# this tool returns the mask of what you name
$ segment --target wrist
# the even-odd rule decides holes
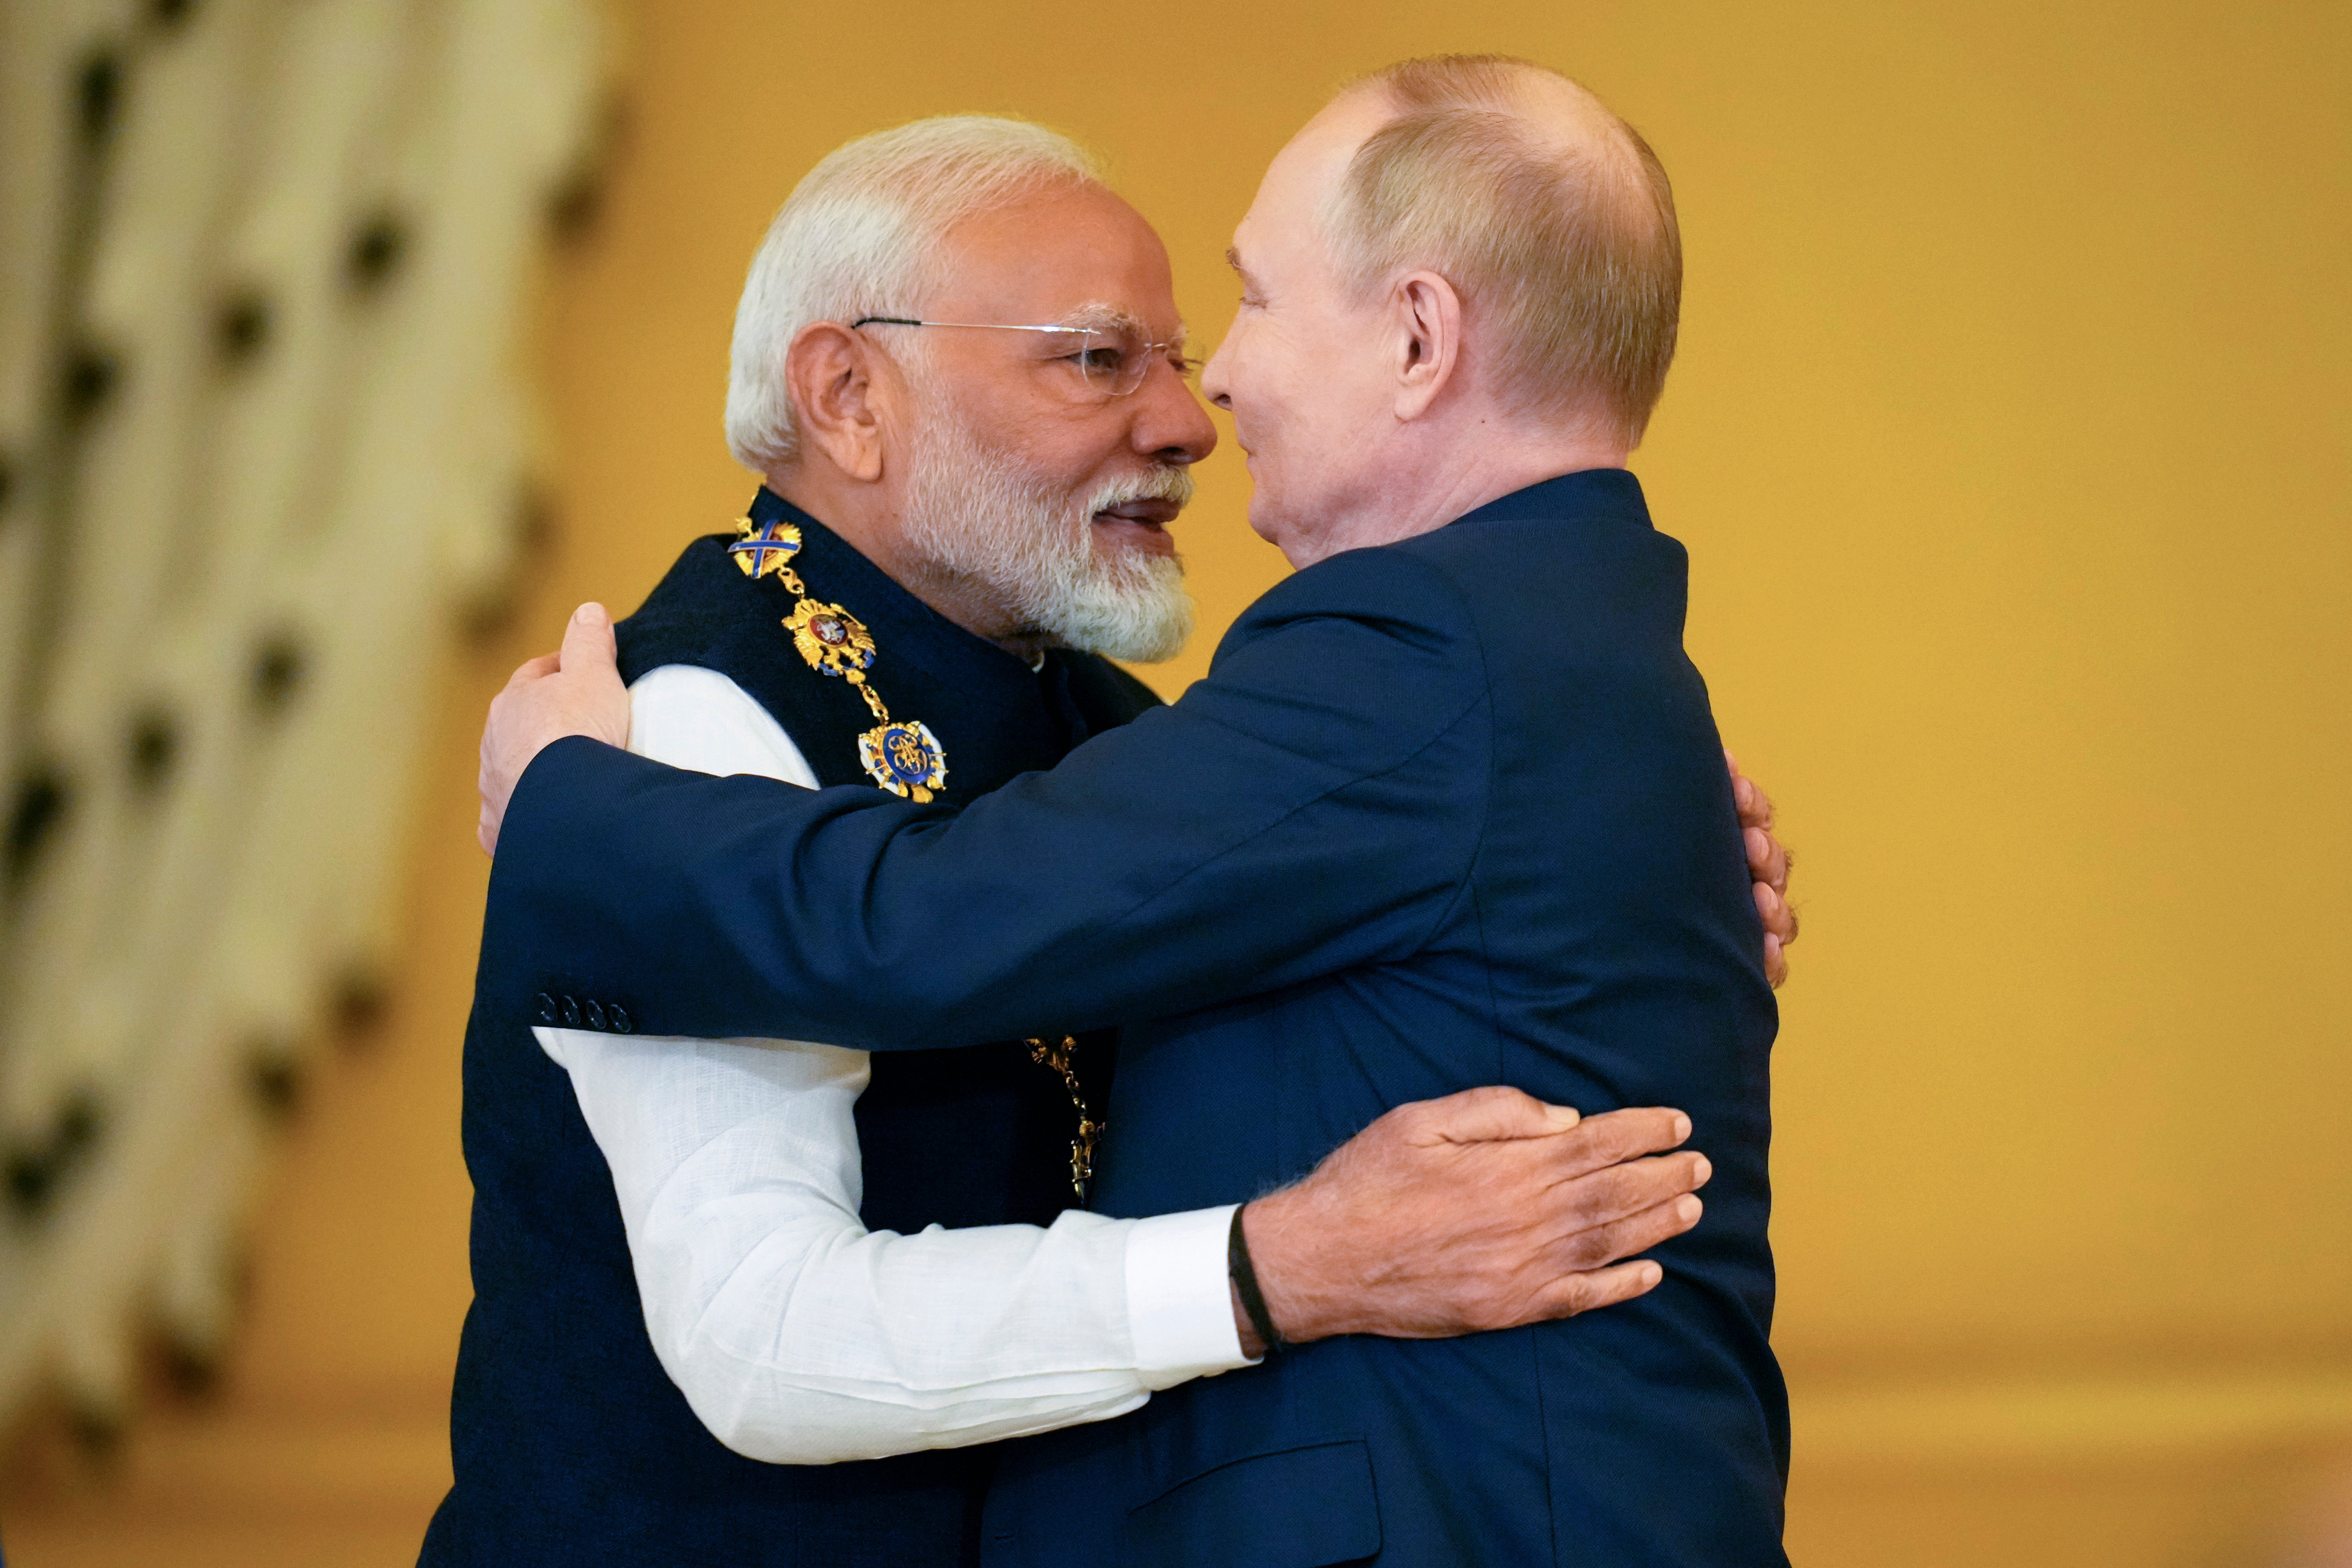
[[[1316,1203],[1311,1182],[1280,1190],[1248,1204],[1240,1212],[1240,1221],[1261,1300],[1271,1325],[1285,1344],[1295,1345],[1353,1331],[1346,1317],[1353,1295],[1333,1273],[1333,1238]],[[1244,1306],[1236,1289],[1236,1310]]]
[[[1247,1238],[1246,1223],[1249,1204],[1235,1206],[1229,1222],[1227,1255],[1229,1288],[1241,1321],[1248,1326],[1244,1347],[1255,1346],[1251,1354],[1260,1355],[1286,1348],[1290,1342],[1272,1316],[1262,1291]]]
[[[1243,1302],[1238,1286],[1229,1279],[1229,1294],[1235,1331],[1243,1355],[1252,1361],[1261,1360],[1266,1352],[1265,1343],[1257,1331]]]

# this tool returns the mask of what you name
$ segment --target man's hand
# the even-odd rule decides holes
[[[1574,1110],[1547,1105],[1513,1088],[1489,1086],[1393,1109],[1333,1152],[1305,1180],[1246,1205],[1244,1233],[1274,1327],[1294,1343],[1346,1332],[1432,1339],[1564,1317],[1641,1296],[1664,1277],[1656,1262],[1620,1262],[1690,1228],[1703,1213],[1694,1191],[1712,1172],[1698,1152],[1670,1153],[1690,1134],[1689,1119],[1673,1109],[1624,1110],[1580,1121]],[[1237,1305],[1245,1350],[1262,1351]]]
[[[1784,949],[1797,939],[1799,924],[1796,913],[1787,900],[1787,884],[1794,858],[1772,837],[1773,816],[1770,802],[1759,786],[1741,773],[1737,759],[1727,749],[1725,756],[1731,776],[1756,904],[1765,926],[1765,967],[1769,983],[1777,990],[1790,974]]]
[[[630,724],[629,700],[616,670],[614,641],[608,615],[599,603],[580,605],[567,626],[561,652],[526,661],[491,704],[482,741],[478,789],[482,804],[477,837],[485,853],[494,855],[503,816],[518,779],[541,749],[567,735],[585,735],[621,748],[627,744]]]

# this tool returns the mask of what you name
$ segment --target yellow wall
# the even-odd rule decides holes
[[[1181,303],[1213,341],[1234,300],[1220,254],[1266,159],[1340,78],[1413,52],[1499,48],[1559,65],[1647,133],[1676,181],[1690,265],[1683,354],[1638,471],[1694,560],[1690,639],[1727,738],[1781,801],[1807,926],[1785,1008],[1778,1089],[1781,1345],[1799,1395],[1791,1539],[1807,1563],[2185,1563],[2232,1560],[2310,1454],[2352,1436],[2352,1059],[2346,771],[2352,408],[2352,9],[2339,4],[2131,6],[1458,3],[1438,11],[1393,0],[851,8],[668,1],[639,6],[628,52],[631,124],[601,230],[552,269],[541,350],[559,456],[559,531],[526,597],[525,625],[457,675],[421,822],[407,987],[383,1056],[330,1090],[318,1114],[382,1145],[367,1161],[307,1128],[264,1232],[258,1340],[236,1397],[311,1408],[356,1384],[439,1392],[462,1300],[462,1184],[454,1175],[455,1061],[483,872],[466,848],[473,720],[489,689],[583,596],[633,605],[686,539],[736,516],[749,491],[717,428],[732,298],[769,213],[813,159],[850,134],[950,109],[1021,111],[1092,141],[1171,246]],[[1199,674],[1217,630],[1283,568],[1242,524],[1245,479],[1230,452],[1212,461],[1183,532],[1208,630],[1162,689]]]

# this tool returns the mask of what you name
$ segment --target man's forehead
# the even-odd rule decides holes
[[[1269,182],[1234,231],[1224,258],[1246,288],[1286,277],[1306,251],[1319,254],[1319,228],[1314,220],[1314,203],[1286,195]]]
[[[1276,155],[1269,166],[1252,205],[1236,228],[1227,259],[1246,281],[1265,269],[1284,270],[1286,259],[1318,247],[1317,217],[1331,187],[1340,179],[1358,147],[1390,117],[1381,105],[1361,101],[1356,95],[1344,95],[1309,121]]]
[[[1014,207],[960,227],[951,239],[945,292],[970,300],[974,309],[1017,312],[1022,324],[1065,324],[1142,331],[1156,338],[1181,330],[1165,256],[1155,232],[1118,198],[1102,192],[1100,199],[1061,202],[1052,213]]]
[[[1008,324],[1054,325],[1138,335],[1155,340],[1181,335],[1185,323],[1165,282],[1155,288],[1120,278],[1116,268],[1015,267],[959,268],[948,280],[948,296],[960,300],[958,309],[986,312],[989,319]]]

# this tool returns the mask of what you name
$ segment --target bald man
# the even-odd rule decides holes
[[[1234,1287],[1272,1355],[1248,1375],[1187,1384],[1113,1426],[1047,1435],[1005,1449],[982,1532],[985,1555],[1013,1564],[1780,1563],[1786,1398],[1769,1347],[1768,1056],[1777,1024],[1731,791],[1702,683],[1681,649],[1686,565],[1623,466],[1658,397],[1675,345],[1681,254],[1667,181],[1642,140],[1573,83],[1520,61],[1457,58],[1405,63],[1346,90],[1277,157],[1234,239],[1243,308],[1203,385],[1232,414],[1256,482],[1251,520],[1300,570],[1244,615],[1189,693],[958,812],[878,795],[680,774],[594,740],[626,733],[625,707],[599,628],[576,621],[558,673],[522,677],[495,708],[485,744],[486,821],[503,824],[500,896],[566,949],[627,956],[582,983],[625,994],[646,1033],[815,1037],[878,1050],[1128,1021],[1094,1205],[1127,1216],[1234,1204]],[[1705,1219],[1656,1251],[1664,1283],[1610,1311],[1448,1341],[1337,1336],[1287,1348],[1286,1322],[1344,1323],[1344,1310],[1254,1278],[1251,1244],[1310,1251],[1326,1215],[1275,1189],[1393,1106],[1498,1080],[1580,1110],[1664,1103],[1686,1109],[1716,1169]]]

